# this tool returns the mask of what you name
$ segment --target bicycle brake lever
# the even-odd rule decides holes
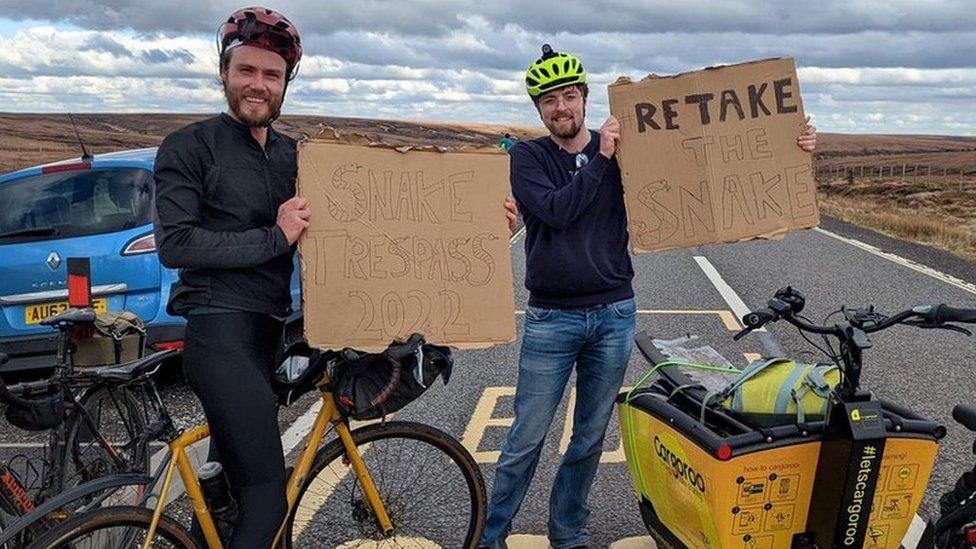
[[[765,312],[750,312],[742,317],[742,323],[744,328],[733,337],[734,342],[739,340],[754,330],[758,329],[775,318],[770,314]]]
[[[944,329],[957,332],[969,336],[973,336],[973,333],[969,330],[953,324],[943,323],[934,323],[921,320],[915,321],[903,321],[902,324],[904,324],[923,329]]]
[[[968,336],[972,336],[974,334],[970,330],[951,324],[943,324],[937,327],[939,328],[957,332]]]
[[[749,327],[746,327],[735,335],[734,335],[732,340],[737,341],[744,337],[753,331],[753,328]]]

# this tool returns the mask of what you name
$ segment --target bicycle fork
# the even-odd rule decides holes
[[[353,440],[352,436],[347,424],[341,423],[336,426],[337,432],[346,450],[346,455],[353,469],[359,480],[366,500],[374,512],[380,528],[385,536],[390,536],[394,529],[392,522],[384,506],[378,491]]]
[[[378,527],[384,536],[390,537],[395,529],[376,486],[362,458],[360,451],[355,442],[348,424],[338,411],[332,394],[324,389],[328,381],[327,376],[322,383],[323,391],[323,404],[308,436],[306,446],[297,460],[293,471],[288,480],[287,491],[288,516],[293,514],[299,493],[311,468],[329,424],[333,425],[344,448],[346,456],[360,484],[365,501],[373,511]],[[277,547],[284,534],[285,523],[279,530],[273,547]]]

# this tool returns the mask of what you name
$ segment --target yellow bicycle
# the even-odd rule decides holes
[[[278,532],[275,547],[475,547],[485,525],[486,494],[483,477],[473,457],[456,439],[435,428],[414,422],[388,421],[351,429],[347,418],[340,411],[330,387],[329,367],[342,358],[339,352],[311,353],[308,369],[294,382],[276,384],[275,391],[284,402],[293,402],[303,385],[321,391],[321,407],[286,484],[288,512]],[[181,432],[173,428],[168,444],[171,458],[165,470],[155,509],[136,506],[106,506],[76,516],[44,534],[30,548],[75,547],[200,547],[183,526],[163,512],[177,471],[181,478],[191,507],[210,549],[223,548],[220,526],[208,504],[186,449],[209,436],[209,426],[203,425]],[[399,378],[399,360],[405,356],[403,346],[393,346],[384,353],[392,366],[391,385]],[[338,437],[322,445],[331,426]]]

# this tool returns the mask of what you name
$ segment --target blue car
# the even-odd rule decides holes
[[[178,273],[159,264],[153,232],[154,186],[152,175],[156,148],[150,148],[97,155],[89,162],[75,159],[24,169],[0,176],[0,341],[0,351],[11,356],[3,371],[52,367],[56,348],[56,333],[38,322],[67,308],[67,257],[90,257],[92,297],[96,310],[129,310],[147,322],[147,344],[156,349],[181,348],[185,319],[168,315],[166,309],[171,286]],[[300,310],[299,268],[292,277],[293,310]]]

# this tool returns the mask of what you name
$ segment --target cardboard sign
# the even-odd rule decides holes
[[[503,205],[507,192],[508,156],[496,147],[458,150],[397,148],[371,143],[363,136],[341,137],[328,130],[318,137],[299,145],[299,194],[309,201],[311,224],[300,240],[305,337],[313,347],[336,349],[349,347],[372,352],[383,350],[394,339],[404,339],[414,332],[424,333],[428,342],[464,348],[482,348],[515,340],[513,283],[508,244],[508,230]]]
[[[636,83],[623,78],[609,87],[611,112],[621,122],[621,138],[618,155],[624,187],[632,251],[649,252],[720,242],[730,242],[760,238],[782,238],[788,230],[814,227],[820,224],[811,156],[795,144],[806,123],[793,59],[774,59],[714,68],[667,77],[650,76]]]

